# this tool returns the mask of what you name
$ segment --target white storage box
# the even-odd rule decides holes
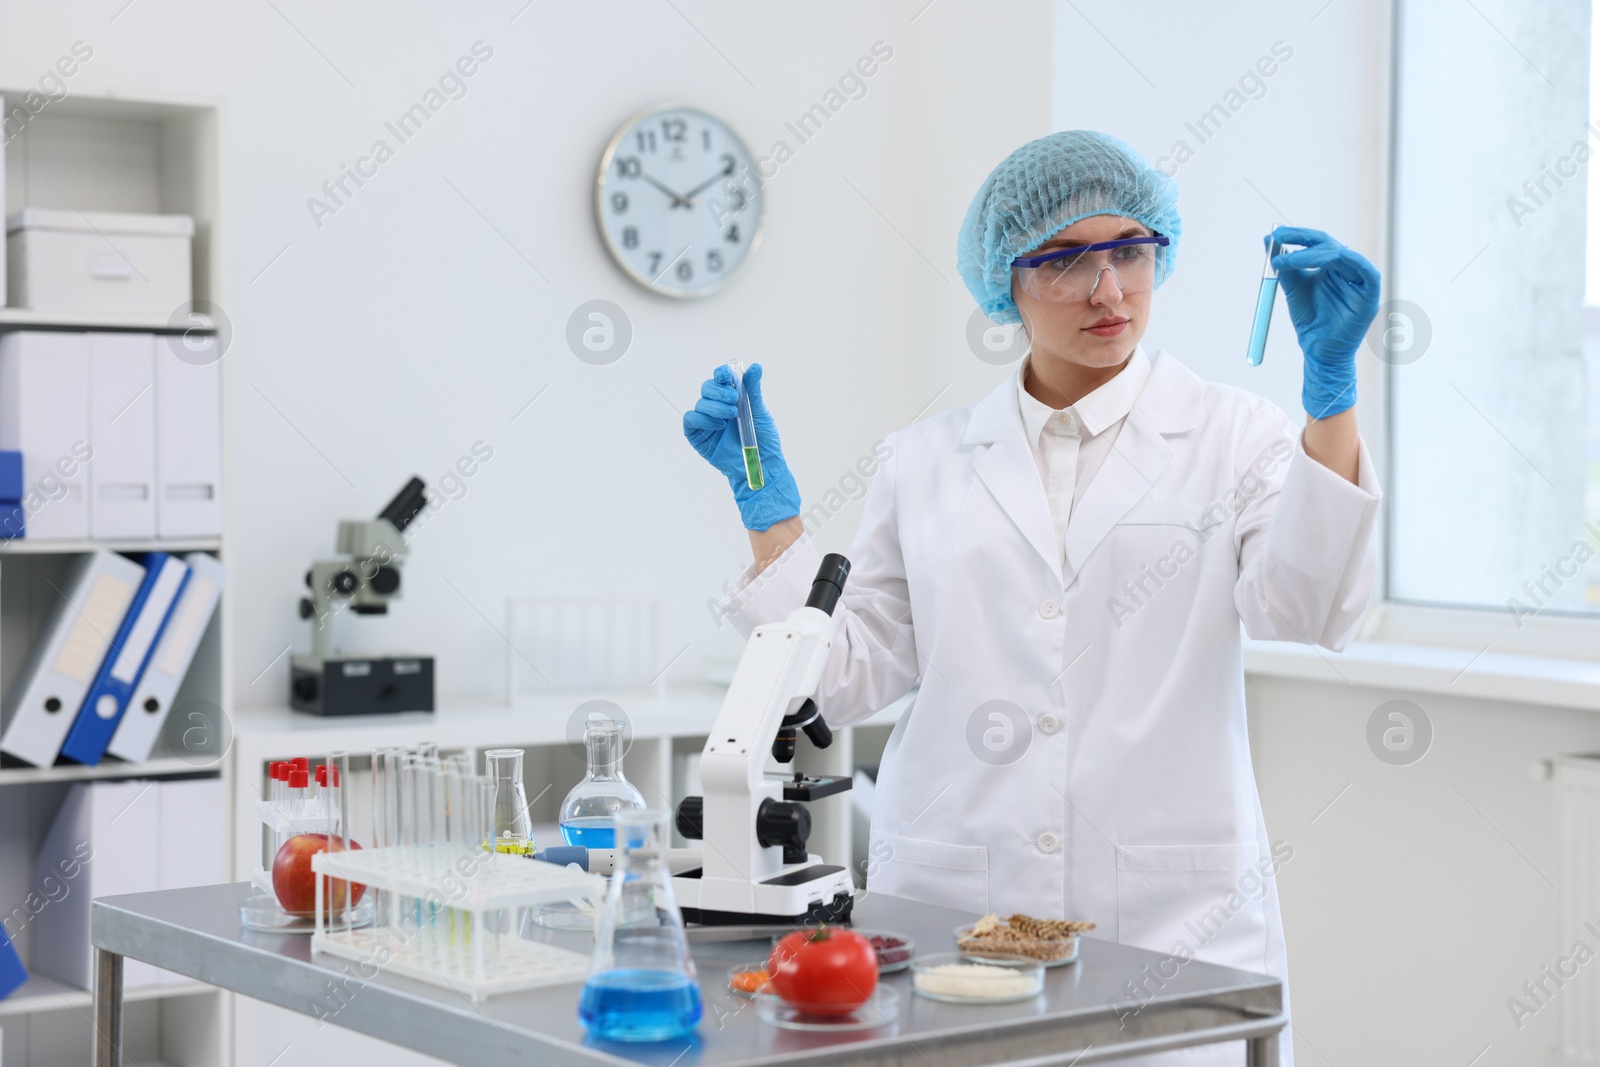
[[[194,226],[191,216],[86,212],[29,207],[7,217],[8,302],[13,306],[60,312],[118,312],[169,315],[192,299],[191,248]]]

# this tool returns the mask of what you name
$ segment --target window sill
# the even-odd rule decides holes
[[[1600,662],[1564,658],[1381,641],[1355,641],[1341,654],[1309,646],[1244,638],[1243,656],[1246,675],[1352,685],[1508,702],[1600,711]]]

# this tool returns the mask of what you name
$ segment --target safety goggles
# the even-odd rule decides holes
[[[1123,239],[1068,248],[1042,254],[1016,257],[1011,264],[1024,291],[1036,299],[1051,302],[1062,302],[1088,299],[1093,294],[1105,272],[1109,270],[1122,294],[1146,292],[1154,288],[1158,249],[1170,244],[1168,236],[1157,235]]]

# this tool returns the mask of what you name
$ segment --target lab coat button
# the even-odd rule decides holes
[[[1054,600],[1046,600],[1039,606],[1039,614],[1046,619],[1053,619],[1059,615],[1060,611],[1059,604]]]
[[[1037,844],[1041,852],[1048,854],[1056,853],[1060,846],[1060,841],[1057,835],[1050,832],[1046,832],[1041,834],[1037,840]]]
[[[1059,718],[1052,714],[1047,713],[1040,716],[1038,723],[1039,728],[1042,733],[1049,735],[1056,733],[1060,728],[1061,724]]]

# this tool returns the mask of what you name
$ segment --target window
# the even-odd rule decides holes
[[[1412,1],[1398,5],[1393,202],[1394,229],[1388,298],[1376,328],[1387,332],[1390,435],[1388,591],[1396,601],[1493,609],[1517,618],[1600,611],[1600,108],[1592,99],[1592,0],[1475,0],[1465,5]]]

